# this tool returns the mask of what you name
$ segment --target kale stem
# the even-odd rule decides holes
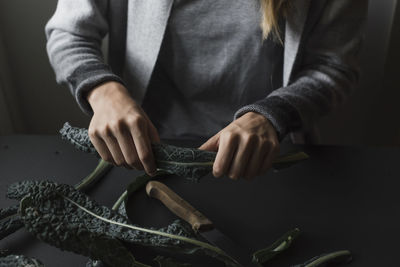
[[[305,153],[303,152],[297,152],[295,153],[289,153],[278,157],[272,162],[275,164],[284,163],[295,162],[307,159],[310,157]]]
[[[289,248],[293,242],[298,236],[300,234],[300,230],[297,228],[294,229],[286,233],[277,240],[271,245],[267,248],[256,251],[253,255],[253,262],[262,263],[264,263],[270,260],[276,256]]]
[[[81,181],[77,184],[75,185],[75,189],[82,191],[86,191],[87,190],[102,178],[113,166],[107,162],[101,159],[100,159],[98,164],[94,171],[87,176]]]
[[[135,266],[136,267],[150,267],[152,266],[141,263],[137,261],[134,262]]]
[[[123,202],[125,202],[130,195],[131,194],[137,190],[145,185],[151,178],[149,175],[145,174],[135,178],[133,182],[132,182],[127,186],[127,190],[125,190],[115,203],[112,208],[112,210],[117,211],[120,207]],[[158,175],[159,175],[159,173],[155,174]]]
[[[166,163],[181,166],[185,166],[189,167],[194,166],[213,166],[214,162],[215,161],[203,162],[184,162],[170,161],[160,160],[156,160],[156,163]]]
[[[127,200],[130,195],[146,185],[148,181],[155,178],[156,177],[160,178],[159,177],[163,175],[169,175],[168,171],[157,169],[156,175],[154,177],[150,177],[150,176],[146,174],[139,176],[138,176],[127,186],[127,190],[124,191],[115,203],[112,208],[112,210],[116,211],[120,208],[121,204]]]
[[[343,259],[342,260],[343,262],[347,262],[351,260],[351,252],[347,250],[341,250],[343,251],[338,251],[324,255],[319,257],[315,260],[305,265],[305,267],[314,267],[321,266],[321,264],[326,264],[335,260]]]
[[[128,195],[128,191],[126,189],[123,193],[118,199],[115,203],[112,208],[112,210],[117,211],[123,202],[124,202]]]

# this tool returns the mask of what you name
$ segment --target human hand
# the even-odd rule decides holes
[[[211,138],[199,148],[203,150],[218,151],[213,166],[213,176],[220,177],[226,174],[232,179],[237,179],[242,177],[248,180],[264,173],[272,166],[272,161],[279,153],[279,143],[275,129],[266,117],[260,114],[253,112],[248,112],[231,123]]]
[[[88,133],[92,143],[100,155],[104,160],[112,163],[118,166],[123,166],[140,170],[145,170],[149,175],[153,175],[156,171],[156,167],[152,151],[151,144],[160,142],[158,132],[148,117],[142,109],[131,97],[128,91],[122,84],[115,82],[107,82],[95,88],[88,94],[87,99],[93,109],[94,113],[89,126]]]

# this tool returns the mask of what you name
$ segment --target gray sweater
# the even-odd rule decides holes
[[[283,60],[283,46],[278,42],[274,42],[271,38],[261,43],[262,35],[260,25],[260,4],[258,0],[203,0],[199,1],[175,0],[169,19],[156,65],[143,101],[142,106],[163,139],[192,139],[209,137],[215,134],[230,123],[234,115],[241,107],[250,105],[259,100],[264,98],[274,90],[282,86]]]
[[[46,27],[48,53],[58,81],[68,85],[83,110],[90,115],[91,109],[83,96],[96,85],[105,81],[114,80],[125,83],[133,96],[138,102],[142,102],[155,67],[174,0],[130,0],[126,6],[123,1],[91,0],[59,0],[56,12]],[[292,139],[305,133],[311,129],[318,118],[345,100],[358,80],[358,56],[367,6],[367,0],[292,0],[292,8],[288,15],[285,27],[284,63],[283,83],[281,87],[250,105],[246,105],[235,114],[234,119],[248,111],[256,111],[266,116],[273,124],[277,130],[281,139],[288,133],[292,131]],[[101,40],[110,32],[110,41],[111,61],[124,55],[124,64],[112,64],[114,71],[104,63],[100,48]],[[126,38],[121,40],[119,36],[126,32]]]

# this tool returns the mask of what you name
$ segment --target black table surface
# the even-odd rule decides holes
[[[397,256],[399,252],[400,200],[399,188],[400,184],[400,148],[315,146],[304,146],[286,147],[282,150],[302,150],[310,154],[310,160],[279,172],[271,172],[250,182],[240,180],[235,182],[227,178],[216,179],[210,175],[204,178],[197,185],[177,176],[162,180],[190,203],[210,218],[218,228],[237,243],[255,250],[266,247],[287,231],[296,227],[301,228],[302,234],[289,250],[271,262],[268,266],[289,266],[300,263],[323,253],[346,249],[353,253],[354,259],[350,266],[400,266]],[[57,136],[2,136],[0,140],[0,180],[1,208],[16,203],[12,200],[5,199],[6,187],[13,182],[30,179],[50,179],[61,183],[74,184],[91,172],[98,162],[95,157],[76,150]],[[23,229],[0,241],[0,249],[6,249],[15,254],[21,254],[38,258],[47,266],[85,266],[87,258],[79,255],[59,250],[35,239]],[[129,206],[129,216],[134,223],[146,227],[163,227],[177,218],[158,201],[147,197],[144,192],[138,192]],[[141,172],[117,168],[113,168],[96,187],[88,194],[99,203],[110,207],[122,192],[127,184]],[[153,252],[137,248],[134,252],[135,258],[147,260]],[[200,266],[222,266],[200,258]],[[174,142],[183,146],[196,146],[198,142]]]

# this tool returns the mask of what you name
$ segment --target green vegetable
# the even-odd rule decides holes
[[[149,181],[153,178],[146,174],[144,174],[144,175],[136,177],[127,187],[126,192],[125,190],[113,206],[111,210],[118,211],[122,215],[127,217],[126,208],[127,203],[129,196],[146,185],[148,181]],[[159,172],[157,173],[156,173],[155,177],[160,175],[163,174]]]
[[[16,205],[8,208],[2,209],[0,209],[0,240],[1,240],[11,234],[23,227],[23,224],[20,219],[18,215],[18,205]]]
[[[19,205],[15,205],[5,209],[0,209],[0,240],[15,232],[24,226],[19,217],[18,213],[18,209]],[[91,173],[76,185],[75,184],[75,188],[82,191],[87,191],[105,175],[112,167],[112,165],[100,159],[98,164],[94,171]],[[19,199],[23,196],[27,194],[30,185],[27,181],[24,185],[19,185],[14,188],[13,185],[8,188],[8,197],[12,199]]]
[[[341,250],[343,251],[338,251],[327,254],[323,254],[319,256],[313,258],[306,262],[302,264],[293,266],[294,267],[321,267],[326,266],[332,264],[341,264],[348,263],[352,260],[352,256],[350,251],[346,250]]]
[[[81,254],[103,262],[111,266],[146,266],[137,262],[120,241],[128,242],[146,246],[168,249],[171,251],[192,254],[201,250],[222,260],[232,266],[236,266],[236,262],[228,256],[220,249],[209,244],[198,240],[189,225],[176,222],[160,230],[148,229],[128,224],[127,218],[103,206],[97,204],[84,194],[68,185],[61,185],[47,181],[28,181],[18,183],[10,186],[9,195],[21,199],[20,206],[20,216],[27,230],[39,239],[59,248]],[[23,196],[23,192],[28,193]]]
[[[153,144],[152,149],[155,157],[158,170],[163,171],[190,179],[195,181],[211,172],[214,159],[217,153],[213,152],[205,151],[192,148],[184,148],[163,144]],[[66,140],[75,146],[79,150],[99,156],[96,150],[90,140],[87,129],[72,127],[69,123],[65,123],[63,128],[60,131],[62,138]]]
[[[84,194],[67,185],[58,185],[54,183],[46,181],[40,181],[38,182],[25,182],[29,185],[28,194],[23,196],[20,202],[20,216],[24,224],[26,230],[30,232],[40,240],[63,250],[71,251],[79,254],[89,256],[95,259],[100,259],[107,264],[111,266],[137,266],[134,258],[131,254],[119,240],[103,231],[102,225],[93,220],[84,217],[82,213],[78,212],[74,206],[64,199],[64,196],[75,200],[80,203],[89,206],[99,212],[107,213],[107,211],[91,202]],[[13,187],[20,185],[23,189],[27,187],[23,181]],[[113,216],[109,213],[104,215]]]
[[[136,178],[126,189],[111,209],[98,204],[82,193],[91,187],[103,177],[112,166],[101,159],[95,170],[74,187],[47,181],[25,181],[13,184],[8,188],[7,197],[21,201],[19,205],[0,210],[0,239],[23,227],[39,239],[63,250],[71,251],[91,258],[87,266],[102,266],[102,262],[108,266],[127,266],[150,267],[137,261],[127,248],[125,242],[178,253],[205,255],[214,257],[230,266],[239,266],[237,262],[218,248],[201,240],[188,224],[179,220],[161,229],[148,229],[133,225],[129,222],[125,208],[130,196],[143,187],[150,180],[156,178],[145,175]],[[192,148],[183,148],[165,144],[152,144],[157,166],[157,177],[172,174],[197,181],[212,171],[212,167],[216,156],[215,152],[205,151]],[[67,140],[80,150],[98,155],[88,136],[86,129],[75,128],[66,123],[60,132],[63,138]],[[252,259],[257,263],[263,263],[287,249],[298,235],[299,229],[287,233],[268,248],[255,252]],[[306,154],[301,152],[282,156],[274,162],[274,169],[282,169],[307,158]],[[154,260],[162,267],[185,267],[191,265],[178,263],[171,259],[160,256]],[[326,261],[340,258],[340,253],[325,255],[311,260],[306,264],[321,264]],[[0,267],[6,257],[0,253]],[[7,260],[16,260],[18,256],[8,256]],[[308,267],[321,265],[300,265]],[[36,266],[43,266],[38,261]]]
[[[158,170],[197,181],[212,171],[214,161],[216,156],[215,152],[201,150],[194,148],[185,148],[164,144],[152,144],[152,148]],[[67,122],[60,131],[62,138],[73,144],[78,149],[85,152],[94,154],[98,156],[97,152],[90,140],[87,129],[73,127]],[[274,161],[273,166],[276,170],[279,170],[290,166],[308,158],[308,155],[303,152],[293,153],[279,157]]]
[[[29,258],[25,256],[19,255],[7,255],[9,256],[4,256],[0,257],[0,267],[44,267],[43,263],[42,263],[38,260],[34,258]]]
[[[294,229],[286,233],[276,241],[270,246],[264,249],[259,250],[254,253],[253,256],[252,261],[260,264],[264,263],[268,261],[289,248],[293,242],[298,236],[300,234],[300,230],[297,228]]]
[[[66,122],[63,127],[60,131],[61,137],[71,143],[76,148],[84,152],[93,154],[97,154],[97,152],[91,142],[86,129],[73,127],[67,122]]]
[[[197,235],[187,223],[180,220],[176,220],[173,224],[175,224],[182,228],[185,228],[188,233],[192,236],[188,236],[193,240],[181,240],[199,246],[199,247],[184,249],[177,247],[172,247],[168,249],[178,253],[191,254],[195,254],[206,255],[214,257],[230,266],[236,266],[237,262],[228,256],[218,248],[214,247],[202,242],[198,243]],[[133,182],[129,184],[126,191],[121,195],[117,201],[113,206],[112,210],[118,210],[119,213],[127,217],[126,207],[130,197],[136,192],[144,187],[150,179],[161,178],[159,177],[169,174],[160,170],[154,177],[151,177],[146,174],[135,178]],[[200,248],[209,248],[205,250]],[[208,246],[203,246],[206,244]],[[170,265],[173,263],[169,263]]]
[[[76,189],[84,192],[91,188],[92,186],[107,174],[107,172],[114,166],[109,163],[101,159],[100,159],[98,164],[94,171],[77,184],[75,186]]]

